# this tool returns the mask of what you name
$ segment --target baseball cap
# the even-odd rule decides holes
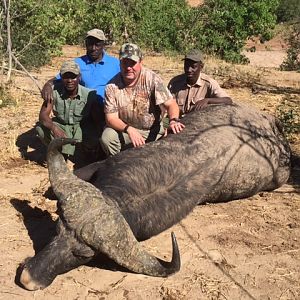
[[[197,62],[204,62],[203,55],[201,51],[197,49],[193,49],[191,50],[185,55],[184,60],[187,59]]]
[[[106,38],[103,31],[99,29],[95,28],[93,29],[88,31],[86,37],[86,38],[89,37],[93,37],[101,41],[105,41],[106,39]]]
[[[127,58],[128,58],[134,61],[139,62],[142,58],[142,53],[140,49],[136,44],[130,43],[126,43],[121,46],[121,47],[119,55],[120,59]]]
[[[60,74],[62,75],[68,72],[72,73],[76,75],[79,75],[80,73],[80,68],[78,64],[75,61],[71,60],[69,61],[65,61],[62,65],[60,70]]]

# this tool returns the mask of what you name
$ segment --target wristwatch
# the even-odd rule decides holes
[[[126,133],[127,133],[129,126],[128,124],[124,127],[123,132]]]

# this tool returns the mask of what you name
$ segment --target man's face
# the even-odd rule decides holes
[[[195,83],[199,77],[201,71],[203,67],[203,66],[202,62],[196,62],[192,60],[188,59],[185,59],[184,62],[184,71],[186,75],[189,82],[191,82]]]
[[[93,61],[98,61],[102,59],[104,45],[104,41],[99,40],[96,38],[90,36],[86,38],[86,48],[87,54],[91,59]]]
[[[80,79],[80,75],[77,75],[71,72],[66,72],[61,76],[62,78],[63,84],[66,90],[70,93],[71,93],[77,90]]]
[[[131,59],[127,58],[123,58],[120,62],[121,72],[123,78],[126,83],[134,82],[139,76],[139,75],[141,71],[141,61],[137,62]]]

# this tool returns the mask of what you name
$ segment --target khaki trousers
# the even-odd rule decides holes
[[[100,139],[100,143],[103,149],[107,156],[111,156],[116,154],[125,149],[133,147],[132,143],[127,133],[119,132],[107,126],[104,130]],[[146,143],[157,140],[164,135],[164,129],[163,124],[159,124],[161,125],[149,130],[142,130],[138,129],[139,133],[146,139]]]

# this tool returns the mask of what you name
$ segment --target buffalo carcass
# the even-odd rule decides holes
[[[257,110],[240,104],[226,106],[218,105],[209,107],[202,111],[191,113],[184,117],[185,129],[181,134],[172,134],[156,142],[147,144],[145,147],[127,150],[102,162],[97,162],[76,171],[76,176],[69,171],[58,149],[61,145],[71,142],[67,139],[54,140],[49,146],[47,158],[51,185],[58,198],[59,214],[58,234],[48,246],[25,263],[19,280],[26,289],[33,290],[48,286],[56,276],[91,260],[100,252],[104,253],[121,265],[135,272],[156,276],[166,276],[180,269],[180,259],[175,237],[172,237],[173,253],[172,261],[168,263],[149,255],[136,240],[144,240],[165,230],[182,219],[199,203],[227,201],[251,196],[260,191],[272,190],[284,184],[288,179],[290,171],[290,150],[276,119]]]

